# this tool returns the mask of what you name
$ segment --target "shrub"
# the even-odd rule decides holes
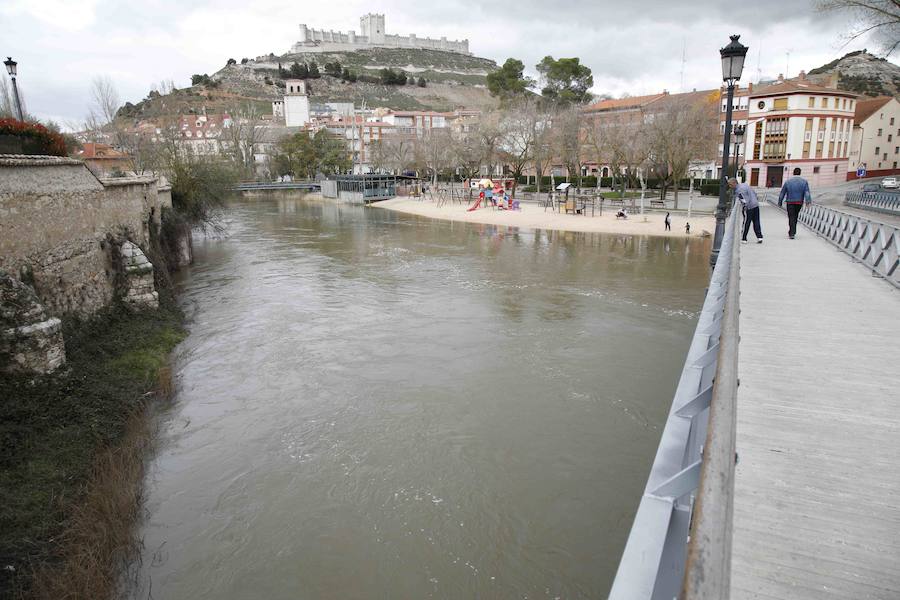
[[[52,132],[41,124],[25,122],[10,118],[0,119],[0,135],[8,135],[23,141],[23,153],[58,156],[66,156],[66,142],[62,135]]]
[[[700,186],[700,191],[701,195],[714,196],[719,196],[719,188],[720,186],[718,182],[715,183],[705,183]]]

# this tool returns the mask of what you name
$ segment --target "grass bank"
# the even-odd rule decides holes
[[[115,591],[123,566],[140,550],[134,536],[134,522],[139,513],[144,464],[153,436],[146,413],[149,400],[171,393],[170,352],[184,336],[181,313],[170,299],[157,311],[136,314],[114,307],[88,321],[69,320],[63,324],[68,365],[57,374],[32,381],[24,377],[4,377],[0,383],[0,598],[108,598]]]

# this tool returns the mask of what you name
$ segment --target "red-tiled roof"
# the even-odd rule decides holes
[[[864,100],[857,100],[854,121],[856,124],[860,124],[867,119],[878,110],[893,99],[893,97],[885,96]]]
[[[79,157],[83,159],[90,159],[94,160],[98,159],[117,160],[127,158],[127,155],[108,144],[89,142],[83,144]]]
[[[588,106],[583,110],[586,112],[595,112],[617,110],[622,110],[630,108],[641,108],[666,96],[666,93],[630,97],[626,98],[602,100]]]
[[[791,80],[777,81],[769,85],[754,87],[751,97],[757,97],[787,94],[806,93],[825,94],[842,96],[856,98],[857,94],[820,85],[811,82],[805,79],[793,79]]]

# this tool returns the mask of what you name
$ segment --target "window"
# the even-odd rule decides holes
[[[895,118],[891,116],[889,124],[892,126],[893,126],[895,122]]]
[[[877,131],[877,136],[882,136],[883,130],[879,128]]]
[[[837,173],[839,168],[838,165],[835,165],[834,168],[834,172]]]
[[[880,113],[880,119],[883,120],[884,114],[882,113]]]
[[[898,147],[895,147],[895,154],[900,154],[900,146],[896,146]]]
[[[788,98],[778,98],[774,100],[774,110],[788,110]]]
[[[875,147],[875,153],[876,155],[880,153],[880,147]]]
[[[813,97],[809,97],[808,100],[808,107],[810,108],[814,108],[815,106],[815,98]]]
[[[816,174],[817,174],[820,172],[820,168],[819,166],[815,166],[813,169],[813,173]]]
[[[887,158],[887,153],[884,153],[883,156],[883,160],[886,160]]]
[[[844,100],[843,98],[842,106],[845,111],[847,108],[847,104],[848,102],[846,98]]]
[[[821,103],[821,107],[824,108],[828,108],[828,98],[822,98]]]

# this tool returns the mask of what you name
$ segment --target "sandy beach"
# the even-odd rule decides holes
[[[614,233],[671,237],[702,237],[705,231],[711,233],[715,227],[715,217],[706,215],[694,215],[690,220],[691,234],[685,234],[686,215],[676,214],[671,215],[672,231],[665,231],[664,224],[665,213],[652,213],[631,215],[625,220],[615,218],[615,209],[605,208],[602,217],[598,214],[593,217],[552,212],[534,204],[526,204],[518,211],[496,210],[484,207],[469,213],[464,205],[448,203],[439,208],[433,201],[405,198],[396,198],[370,204],[374,207],[433,218],[484,224],[514,226],[537,229],[548,229],[568,231]]]

